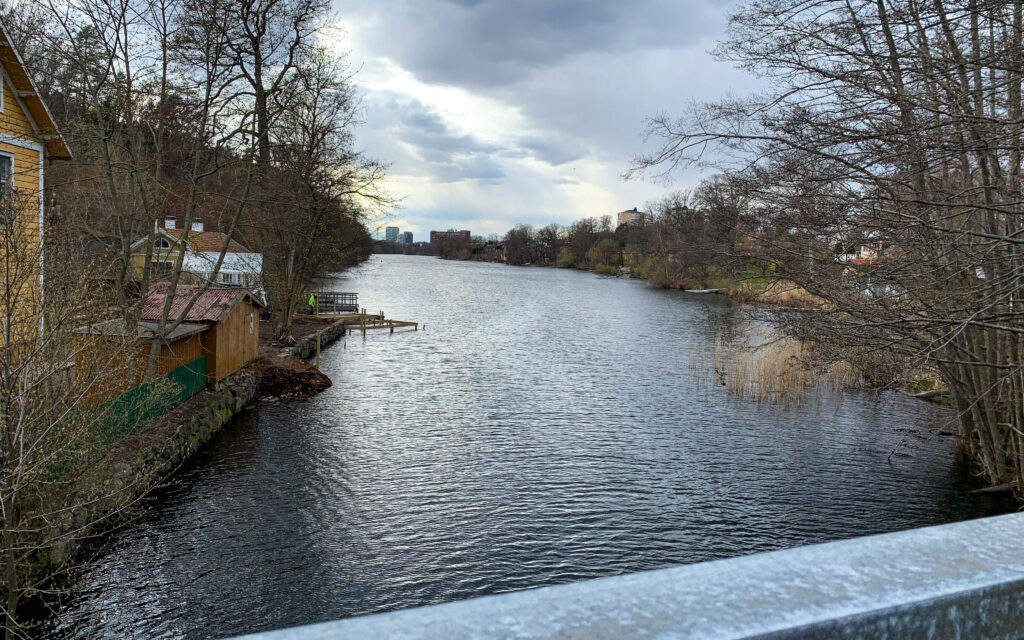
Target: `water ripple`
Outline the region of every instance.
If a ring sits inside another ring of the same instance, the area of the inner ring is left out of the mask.
[[[925,429],[949,418],[942,409],[903,396],[854,394],[778,408],[729,396],[723,388],[698,385],[688,363],[692,349],[710,354],[718,334],[742,321],[742,310],[725,302],[652,289],[645,284],[550,269],[528,269],[388,255],[329,287],[359,291],[364,306],[427,324],[423,332],[353,337],[324,353],[323,365],[336,385],[310,402],[246,412],[225,429],[183,470],[147,515],[90,567],[80,592],[44,634],[54,637],[205,638],[248,632],[939,523],[998,512],[1007,505],[968,494],[951,469],[953,442],[935,437],[916,443],[910,458],[885,459],[905,427]]]

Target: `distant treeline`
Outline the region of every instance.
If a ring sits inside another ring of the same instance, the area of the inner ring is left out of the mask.
[[[372,253],[377,254],[423,255],[437,255],[437,247],[427,242],[422,242],[409,244],[386,241],[377,241],[373,244]]]
[[[713,177],[692,191],[680,191],[648,204],[646,212],[633,212],[628,223],[615,226],[611,216],[583,218],[568,226],[553,224],[540,228],[522,224],[514,226],[499,242],[451,242],[441,248],[438,255],[448,259],[501,261],[514,265],[532,265],[582,269],[607,274],[627,273],[665,287],[678,288],[708,288],[729,286],[738,274],[750,276],[769,271],[770,261],[759,259],[755,239],[763,235],[748,211],[749,201],[724,178]]]

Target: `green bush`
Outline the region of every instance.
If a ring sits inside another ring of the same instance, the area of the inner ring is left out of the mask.
[[[573,252],[567,246],[559,252],[554,265],[559,268],[574,268],[577,264],[577,259]]]
[[[622,250],[618,242],[611,238],[604,238],[588,251],[586,256],[587,262],[593,270],[597,270],[599,267],[604,268],[612,267],[616,270],[622,263]]]

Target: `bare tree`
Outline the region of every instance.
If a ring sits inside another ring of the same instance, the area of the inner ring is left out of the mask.
[[[648,132],[664,143],[657,152],[638,158],[634,170],[664,173],[685,165],[710,164],[732,172],[744,183],[759,224],[766,232],[765,248],[778,273],[825,300],[832,313],[788,315],[786,326],[807,336],[841,342],[847,354],[882,352],[936,367],[947,385],[960,418],[960,436],[987,481],[1024,491],[1024,386],[1021,293],[1022,64],[1022,3],[987,0],[824,0],[758,0],[742,7],[731,17],[730,37],[718,50],[721,56],[763,76],[771,88],[762,96],[697,106],[681,118],[655,117]],[[848,259],[834,249],[856,243],[859,255]]]
[[[368,212],[391,205],[392,200],[382,188],[384,165],[363,156],[353,145],[357,100],[343,61],[318,48],[296,67],[296,78],[279,100],[285,107],[271,132],[275,161],[271,171],[264,177],[264,186],[273,185],[274,197],[266,197],[254,223],[259,230],[265,250],[265,280],[279,318],[278,337],[290,336],[293,315],[314,281],[332,271],[340,271],[362,261],[368,255],[371,241],[363,223]]]
[[[504,254],[505,260],[508,264],[519,265],[529,264],[537,260],[537,240],[535,230],[529,225],[516,225],[513,229],[509,230],[504,237]]]
[[[272,156],[272,130],[294,95],[285,97],[287,93],[294,94],[294,88],[288,85],[298,80],[295,73],[301,63],[311,56],[322,55],[313,52],[316,47],[315,38],[330,4],[324,0],[252,0],[245,2],[227,2],[218,4],[223,15],[211,23],[218,26],[242,80],[247,86],[253,102],[254,124],[258,162],[263,169],[269,166]]]
[[[22,602],[53,590],[52,581],[64,570],[57,551],[94,522],[89,508],[98,497],[84,498],[75,480],[102,455],[102,446],[113,437],[114,418],[108,406],[86,410],[86,400],[102,392],[107,376],[133,358],[138,346],[134,333],[112,340],[88,372],[75,369],[84,345],[72,333],[73,329],[103,316],[115,298],[113,290],[98,285],[90,264],[81,260],[80,247],[75,240],[55,233],[46,237],[46,297],[41,296],[40,280],[41,250],[37,225],[38,193],[16,193],[8,189],[0,200],[0,341],[0,531],[1,580],[0,616],[3,638],[28,637],[18,610]],[[107,505],[125,503],[128,494],[119,490],[103,490]]]

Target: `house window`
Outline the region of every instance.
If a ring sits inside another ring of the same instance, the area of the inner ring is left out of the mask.
[[[6,154],[0,154],[0,209],[2,209],[2,215],[0,215],[0,228],[6,228],[8,221],[13,220],[15,215],[13,198],[10,197],[13,187],[13,156]]]
[[[173,269],[173,262],[155,260],[151,262],[151,278],[164,278],[169,276]]]
[[[155,245],[157,249],[161,249],[168,250],[171,248],[170,243],[165,238],[157,239]]]

